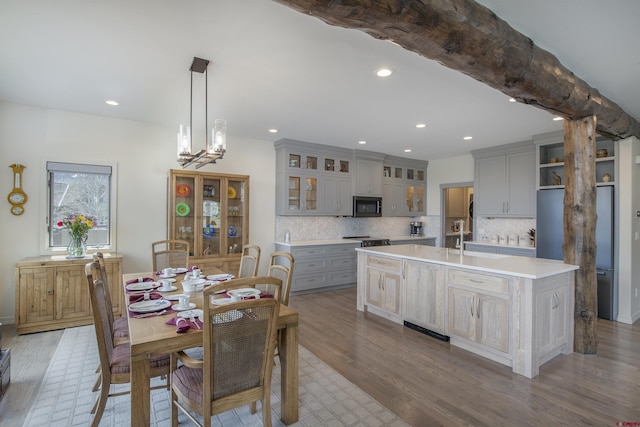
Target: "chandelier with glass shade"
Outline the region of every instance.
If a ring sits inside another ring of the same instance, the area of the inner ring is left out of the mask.
[[[209,60],[194,57],[190,70],[191,74],[190,95],[190,120],[189,125],[181,124],[179,129],[177,145],[178,162],[184,169],[193,163],[197,169],[209,163],[215,163],[217,159],[222,159],[226,151],[226,129],[227,125],[225,120],[216,119],[209,138],[208,134],[207,115],[208,111],[207,88],[207,71]],[[193,107],[193,72],[204,74],[205,80],[205,148],[201,149],[194,153],[192,149]]]

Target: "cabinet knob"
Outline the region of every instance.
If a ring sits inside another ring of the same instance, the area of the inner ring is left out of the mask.
[[[47,290],[47,294],[49,295],[53,295],[54,293],[54,289],[52,288],[48,288]]]

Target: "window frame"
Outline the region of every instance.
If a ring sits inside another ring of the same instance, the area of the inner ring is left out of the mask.
[[[116,237],[117,235],[117,192],[118,172],[117,163],[98,160],[94,161],[85,159],[63,159],[43,158],[41,161],[41,166],[40,170],[42,175],[41,181],[42,185],[40,208],[41,228],[41,254],[46,255],[66,255],[66,247],[55,247],[49,246],[50,238],[50,232],[54,227],[49,216],[50,210],[50,196],[48,163],[59,163],[91,167],[95,166],[102,167],[111,167],[110,196],[110,208],[109,245],[97,246],[88,246],[87,253],[92,253],[97,251],[106,252],[115,252],[117,247]]]

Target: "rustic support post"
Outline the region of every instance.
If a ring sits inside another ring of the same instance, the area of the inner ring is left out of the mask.
[[[564,234],[563,253],[565,262],[581,267],[576,271],[575,307],[574,316],[574,351],[585,354],[595,354],[597,350],[596,326],[597,322],[597,281],[595,261],[596,253],[596,237],[595,230],[597,217],[596,208],[596,174],[595,169],[596,147],[596,116],[591,116],[574,121],[564,120],[564,164],[565,182],[564,207]]]

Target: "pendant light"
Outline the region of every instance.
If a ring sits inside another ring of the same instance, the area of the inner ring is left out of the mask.
[[[193,163],[197,169],[209,163],[215,163],[217,159],[222,159],[226,150],[226,121],[219,119],[215,120],[211,133],[210,139],[206,137],[208,132],[207,119],[208,106],[207,91],[207,83],[208,79],[207,68],[210,60],[194,57],[190,70],[191,74],[190,97],[190,120],[189,125],[181,124],[179,128],[177,143],[178,162],[184,169]],[[205,74],[205,148],[193,153],[192,146],[191,132],[193,120],[193,72],[201,73]]]

